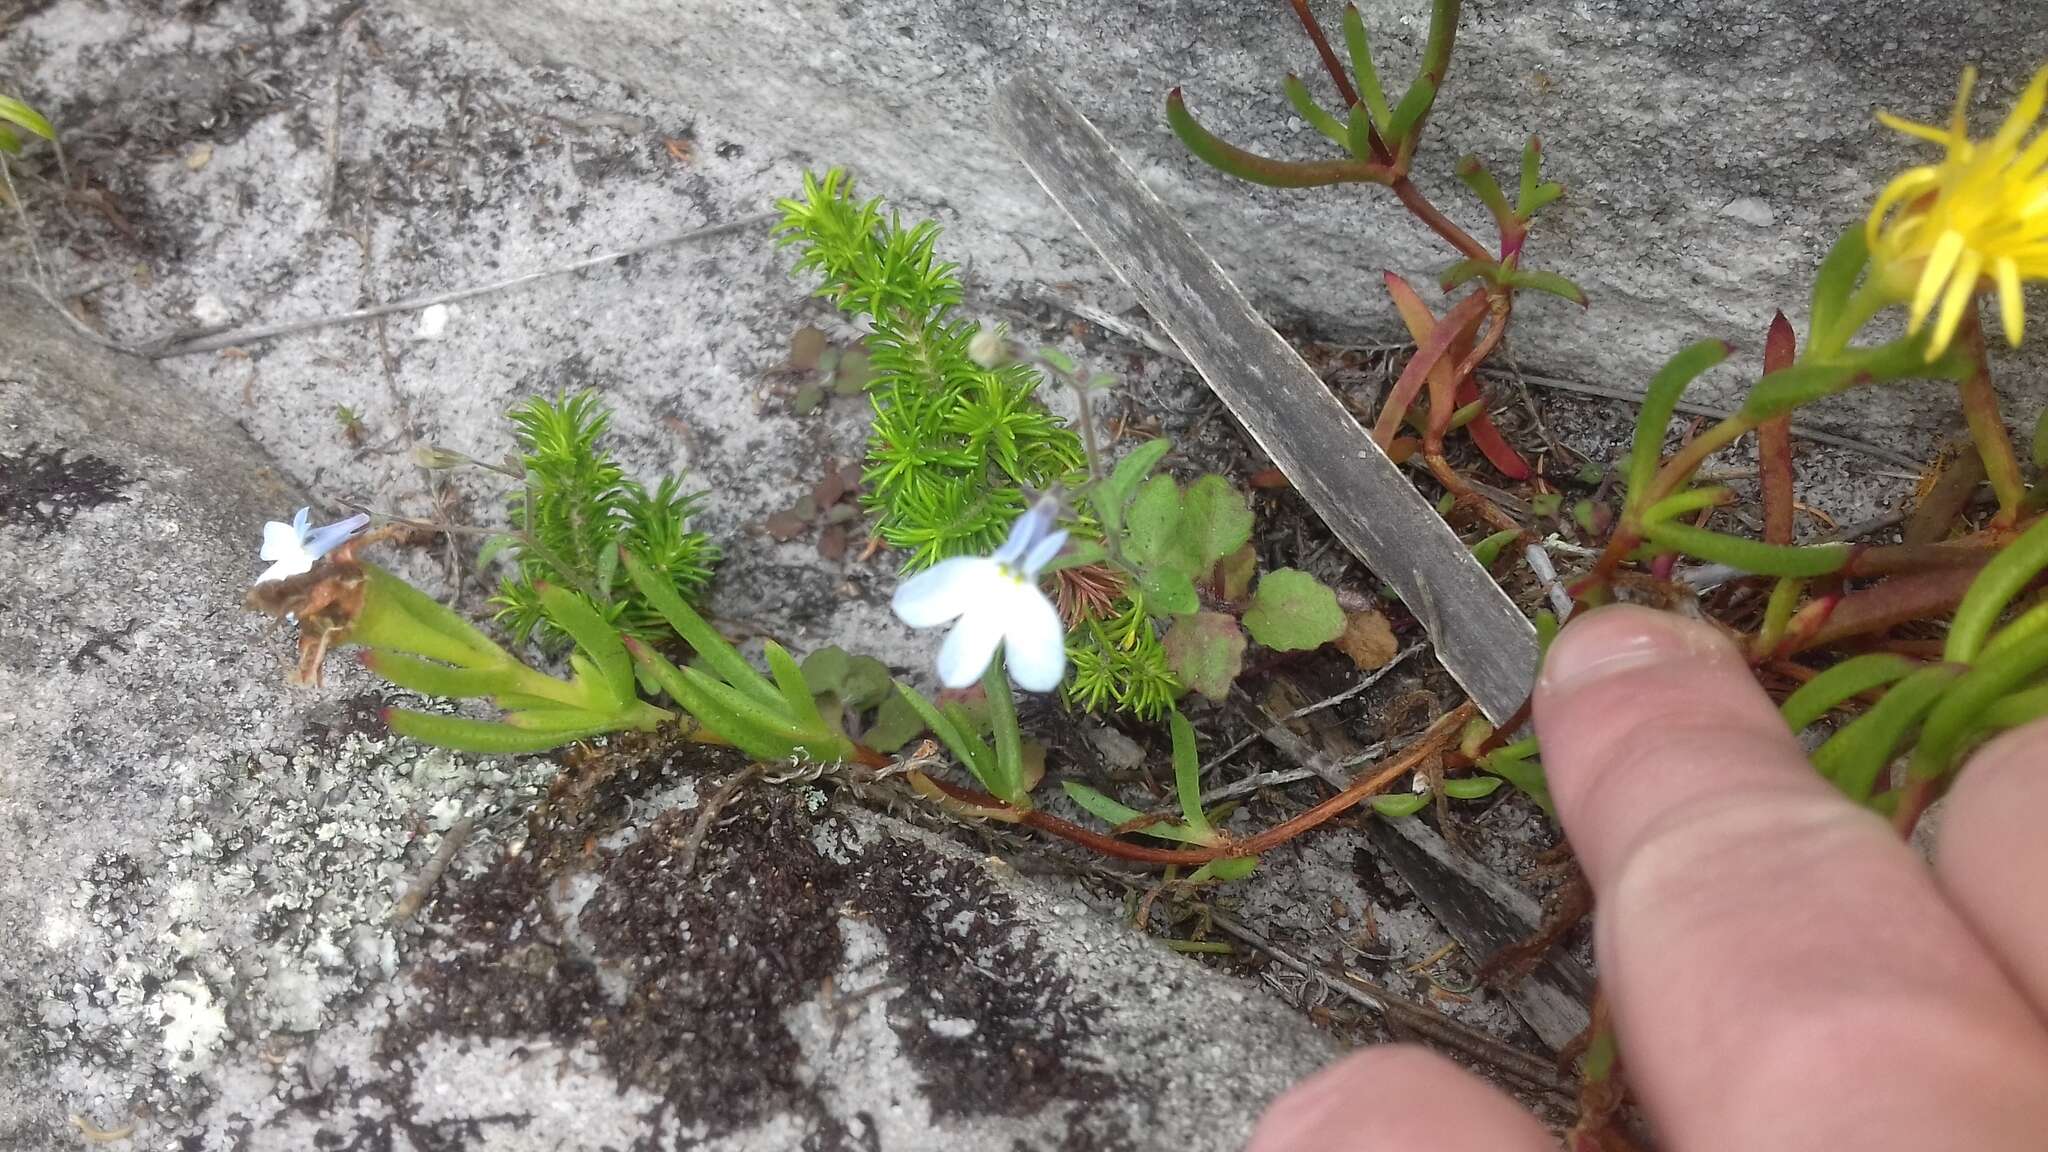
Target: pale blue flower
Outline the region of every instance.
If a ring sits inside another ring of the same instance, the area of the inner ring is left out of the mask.
[[[1065,628],[1053,604],[1036,584],[1039,571],[1062,549],[1068,534],[1056,527],[1058,499],[1046,495],[1015,521],[1004,544],[992,555],[949,558],[901,583],[894,595],[891,608],[911,627],[929,627],[955,622],[938,655],[937,668],[940,683],[949,688],[964,688],[978,682],[999,646],[1004,648],[1009,675],[1022,688],[1043,693],[1057,687],[1065,671]]]
[[[322,557],[345,542],[369,523],[368,514],[358,514],[338,522],[317,528],[310,528],[310,508],[300,508],[291,523],[267,522],[264,527],[260,558],[273,562],[257,579],[257,584],[306,573]]]

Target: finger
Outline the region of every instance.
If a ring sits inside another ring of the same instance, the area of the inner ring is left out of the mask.
[[[2048,840],[2042,833],[2043,814],[2048,812],[2048,720],[2005,735],[1979,752],[1964,770],[1941,814],[1936,858],[1938,879],[1950,898],[2044,1018],[2048,1018],[2048,882]]]
[[[2037,1089],[2048,1080],[2048,1041],[2017,992],[1936,889],[1931,876],[1884,822],[1846,802],[1815,774],[1738,652],[1710,626],[1636,607],[1591,612],[1559,637],[1538,686],[1535,713],[1551,792],[1597,898],[1596,947],[1630,1079],[1673,1149],[2031,1147],[2048,1128],[2048,1106]]]
[[[1418,1046],[1392,1045],[1363,1050],[1323,1070],[1282,1096],[1261,1119],[1246,1152],[1555,1152],[1556,1143],[1532,1116],[1506,1095],[1445,1058]]]

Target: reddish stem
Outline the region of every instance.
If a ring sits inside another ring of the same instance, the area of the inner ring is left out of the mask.
[[[1956,608],[1979,571],[1973,567],[1952,567],[1894,576],[1875,585],[1841,596],[1824,618],[1816,621],[1802,634],[1788,627],[1788,635],[1776,651],[1781,656],[1831,645],[1854,637],[1879,634],[1910,621],[1934,619]]]
[[[1360,98],[1317,20],[1310,11],[1306,0],[1289,0],[1292,9],[1312,42],[1323,65],[1342,96],[1347,108],[1358,105]],[[1383,153],[1384,145],[1380,143],[1375,129],[1373,136],[1376,154]],[[1391,158],[1382,154],[1381,159]]]
[[[1387,185],[1415,217],[1468,258],[1491,262],[1493,257],[1486,247],[1437,209],[1405,175],[1405,165],[1398,165],[1395,169],[1398,175]]]
[[[1961,400],[1968,426],[1984,463],[1988,481],[1999,502],[1999,511],[1992,522],[1993,527],[2010,527],[2016,522],[2026,497],[2026,490],[2012,444],[1998,407],[1998,399],[1991,382],[1981,325],[1972,310],[1966,312],[1961,332],[1972,366],[1960,385]]]
[[[1295,817],[1250,838],[1190,849],[1162,849],[1120,841],[1036,809],[1020,812],[1018,822],[1114,858],[1161,865],[1199,865],[1216,860],[1257,855],[1309,831],[1379,793],[1431,757],[1441,755],[1454,744],[1465,723],[1477,712],[1469,701],[1439,718],[1408,750],[1340,792]],[[952,799],[975,807],[999,810],[1009,809],[999,799],[981,792],[933,779],[931,783]]]

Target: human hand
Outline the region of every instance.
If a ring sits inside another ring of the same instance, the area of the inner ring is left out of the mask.
[[[1668,1152],[1969,1149],[1974,1152],[2048,1148],[2048,728],[2039,723],[1986,745],[1960,776],[1943,816],[1932,871],[1880,818],[1847,802],[1815,773],[1738,652],[1709,626],[1645,609],[1620,606],[1593,612],[1565,630],[1551,651],[1534,698],[1550,792],[1598,901],[1595,945],[1629,1084]],[[1556,1148],[1555,1139],[1508,1097],[1444,1058],[1417,1047],[1389,1046],[1364,1050],[1306,1080],[1274,1104],[1251,1139],[1250,1152],[1513,1152]]]

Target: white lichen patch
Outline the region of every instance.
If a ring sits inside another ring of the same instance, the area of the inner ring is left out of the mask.
[[[209,1070],[227,1040],[228,1028],[225,1013],[206,983],[196,980],[178,980],[164,985],[153,1007],[160,1021],[166,1065],[178,1076],[190,1076]]]
[[[171,767],[190,789],[176,798],[156,852],[105,852],[73,885],[66,913],[43,935],[65,941],[89,932],[109,955],[94,985],[71,980],[49,987],[40,1021],[42,1042],[53,1054],[128,1052],[127,1090],[155,1098],[167,1087],[150,1079],[152,1067],[179,1081],[205,1072],[238,1043],[263,1045],[320,1030],[352,998],[394,975],[420,929],[392,921],[393,910],[459,814],[476,825],[464,855],[476,860],[523,833],[523,815],[539,800],[557,767],[548,759],[470,760],[393,738],[352,735],[238,762],[191,761]]]

